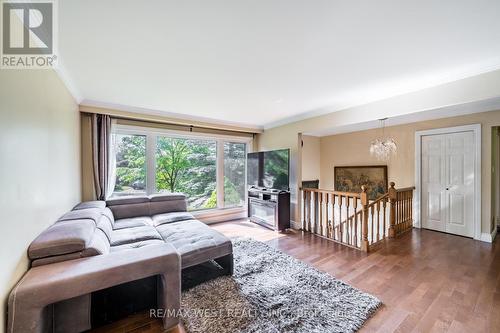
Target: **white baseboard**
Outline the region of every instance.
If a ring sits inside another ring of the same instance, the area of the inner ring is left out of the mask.
[[[496,225],[494,229],[491,233],[483,233],[481,234],[481,238],[480,240],[484,242],[492,243],[493,242],[495,238],[497,233],[497,230]]]

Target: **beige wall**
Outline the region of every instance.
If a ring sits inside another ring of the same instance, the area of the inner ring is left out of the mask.
[[[82,201],[96,200],[96,196],[95,192],[92,159],[92,148],[91,125],[91,116],[84,114],[80,114],[81,118],[81,160],[82,176],[81,180],[82,194]]]
[[[291,131],[280,131],[281,127],[276,129],[266,130],[265,132],[257,136],[257,146],[259,151],[278,149],[290,149],[290,181],[291,203],[291,219],[297,223],[299,222],[296,218],[300,215],[298,214],[300,207],[297,199],[298,187],[298,180],[301,179],[302,169],[301,156],[302,152],[299,148],[299,143],[303,136],[297,132]]]
[[[320,179],[320,137],[302,135],[302,140],[302,180],[315,180]]]
[[[80,200],[80,131],[77,105],[55,72],[46,70],[0,70],[0,185],[0,219],[2,238],[0,245],[0,295],[3,307],[0,313],[0,333],[5,330],[6,299],[11,289],[27,269],[28,265],[26,250],[30,242],[45,228]]]
[[[389,127],[385,129],[386,135],[390,135],[396,140],[398,147],[397,156],[387,163],[389,181],[394,181],[397,187],[415,186],[415,156],[415,131],[422,130],[480,123],[482,127],[482,233],[492,231],[491,205],[492,201],[491,197],[492,173],[491,167],[492,163],[492,127],[500,124],[500,110],[457,117],[447,118]],[[370,155],[368,150],[371,140],[381,135],[380,129],[373,129],[364,131],[321,137],[321,173],[320,180],[322,189],[333,189],[334,166],[383,164]]]
[[[494,224],[498,224],[498,218],[500,214],[500,169],[500,127],[492,127],[491,146],[492,155],[491,164],[492,171],[491,182],[491,186],[492,190],[491,197],[491,216],[494,221]]]

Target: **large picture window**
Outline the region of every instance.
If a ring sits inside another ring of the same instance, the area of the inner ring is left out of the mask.
[[[240,206],[244,204],[246,192],[246,144],[242,143],[224,142],[224,199],[225,207]]]
[[[115,144],[116,168],[116,180],[114,192],[114,196],[127,195],[137,195],[146,193],[146,136],[142,135],[129,135],[115,134]]]
[[[151,130],[143,128],[131,128],[127,126],[117,126],[114,134],[116,165],[116,184],[113,196],[180,192],[186,195],[188,202],[188,209],[192,211],[220,208],[231,208],[244,206],[246,197],[246,155],[248,148],[249,139],[220,136],[213,137],[173,132]]]
[[[217,146],[215,140],[184,139],[168,137],[157,137],[156,148],[156,188],[158,192],[181,192],[187,195],[189,210],[217,208],[216,188],[217,184],[216,174],[217,168]]]

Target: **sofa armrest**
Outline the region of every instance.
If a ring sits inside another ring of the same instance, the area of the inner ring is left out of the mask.
[[[159,303],[170,309],[178,309],[180,305],[180,279],[181,263],[179,255],[173,246],[165,243],[103,255],[66,261],[32,268],[23,277],[11,292],[9,299],[9,319],[8,328],[9,332],[28,331],[40,331],[43,326],[42,312],[47,305],[124,283],[160,274],[164,291]],[[178,318],[170,318],[164,317],[164,326],[168,328],[178,323]]]

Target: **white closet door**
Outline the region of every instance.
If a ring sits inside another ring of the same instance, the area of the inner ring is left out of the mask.
[[[422,136],[422,227],[469,237],[473,237],[474,183],[474,135],[472,131],[447,134]]]
[[[445,144],[444,135],[431,135],[422,137],[422,154],[421,158],[422,164],[422,174],[421,178],[422,184],[422,226],[425,228],[446,232],[445,199],[445,190],[446,186],[445,177]]]

